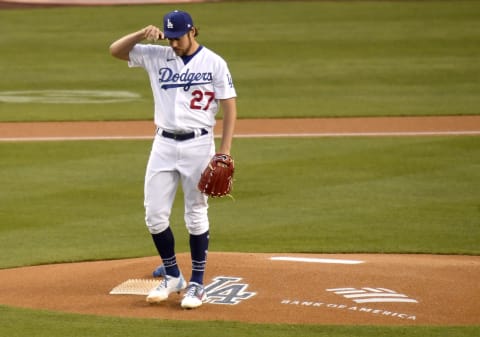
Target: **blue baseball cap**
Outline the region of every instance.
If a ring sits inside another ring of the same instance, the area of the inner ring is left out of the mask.
[[[170,39],[174,39],[179,38],[184,35],[193,28],[193,21],[191,17],[188,13],[183,11],[176,10],[166,14],[163,19],[164,30],[164,34],[166,38]]]

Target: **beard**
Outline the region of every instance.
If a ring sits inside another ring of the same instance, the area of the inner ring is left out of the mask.
[[[180,57],[185,56],[187,56],[193,53],[192,46],[192,41],[190,36],[188,36],[188,43],[186,47],[184,48],[173,48],[174,51],[176,55]]]

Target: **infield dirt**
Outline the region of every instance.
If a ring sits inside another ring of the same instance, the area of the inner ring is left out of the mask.
[[[306,136],[387,136],[438,135],[480,135],[480,115],[469,116],[415,117],[382,117],[360,118],[310,118],[288,119],[239,119],[236,124],[235,137]],[[152,121],[112,121],[90,122],[28,122],[24,123],[12,122],[0,123],[0,140],[43,140],[78,139],[127,138],[144,138],[149,139],[153,137],[155,129]],[[215,135],[220,135],[222,130],[222,123],[220,119],[215,128]]]

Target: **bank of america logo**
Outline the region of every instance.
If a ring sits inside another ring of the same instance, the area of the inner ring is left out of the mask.
[[[326,291],[335,293],[335,294],[343,296],[345,298],[350,299],[356,303],[381,303],[392,302],[399,303],[397,302],[412,303],[418,303],[418,301],[414,299],[409,298],[407,295],[399,293],[393,290],[385,288],[374,288],[367,287],[363,288],[338,288],[326,289]]]

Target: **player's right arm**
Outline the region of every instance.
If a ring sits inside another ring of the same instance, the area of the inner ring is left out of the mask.
[[[156,41],[160,39],[164,39],[164,34],[157,26],[150,25],[140,30],[122,37],[111,44],[109,49],[112,56],[129,62],[129,54],[135,45],[145,39],[147,40]]]

